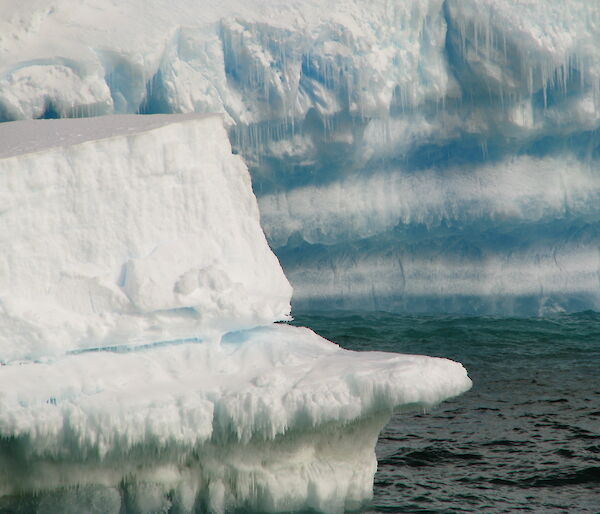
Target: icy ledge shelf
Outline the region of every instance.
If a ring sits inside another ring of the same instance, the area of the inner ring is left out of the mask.
[[[305,329],[276,325],[227,335],[220,346],[189,343],[129,353],[97,352],[66,356],[53,362],[5,366],[0,369],[0,507],[21,501],[35,502],[38,512],[123,512],[220,512],[237,508],[274,512],[311,508],[330,513],[356,508],[371,497],[376,463],[374,448],[379,433],[394,409],[426,408],[465,391],[472,385],[462,365],[445,359],[375,352],[361,353],[347,351]]]
[[[376,463],[374,448],[378,433],[394,409],[427,407],[467,390],[471,383],[460,363],[418,356],[349,352],[307,330],[273,323],[289,317],[291,288],[263,235],[247,169],[239,157],[233,154],[220,116],[120,116],[91,119],[17,122],[0,126],[0,360],[0,512],[48,514],[126,514],[221,512],[239,509],[276,512],[308,509],[334,513],[358,507],[371,496]]]

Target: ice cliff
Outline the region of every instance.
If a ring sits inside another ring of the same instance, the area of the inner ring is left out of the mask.
[[[81,119],[19,121],[0,125],[0,506],[2,512],[134,514],[237,511],[276,512],[309,509],[333,513],[357,507],[370,498],[376,466],[374,447],[379,432],[394,410],[429,407],[467,390],[471,383],[462,365],[445,359],[381,353],[350,353],[306,329],[272,323],[289,318],[291,288],[261,229],[258,208],[244,163],[231,149],[221,115],[188,114],[145,116],[123,115]]]
[[[600,307],[598,236],[600,85],[600,6],[587,0],[429,0],[419,1],[297,0],[262,2],[181,0],[175,7],[160,1],[130,0],[114,5],[99,1],[4,2],[0,41],[0,118],[6,120],[41,117],[65,117],[134,112],[223,112],[234,148],[250,166],[264,230],[295,289],[294,302],[301,307],[361,307],[418,311],[488,312],[533,314]]]

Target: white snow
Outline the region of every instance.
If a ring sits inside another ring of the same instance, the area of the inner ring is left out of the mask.
[[[251,191],[249,175],[241,159],[232,154],[220,116],[125,116],[78,120],[26,121],[0,125],[0,204],[2,208],[0,228],[0,361],[37,358],[88,348],[190,338],[217,340],[223,332],[257,326],[289,318],[291,289],[260,228],[256,200]]]

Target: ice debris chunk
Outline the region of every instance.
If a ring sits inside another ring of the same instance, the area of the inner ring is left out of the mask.
[[[28,121],[0,124],[0,362],[40,358],[108,346],[149,344],[170,339],[216,340],[225,332],[267,324],[289,318],[291,289],[260,228],[257,204],[251,189],[249,174],[240,157],[232,154],[221,116],[191,115],[171,116],[121,116],[90,119]]]

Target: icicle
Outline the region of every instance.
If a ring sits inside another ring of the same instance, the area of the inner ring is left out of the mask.
[[[547,84],[544,80],[542,89],[543,91],[543,96],[544,110],[548,109],[547,108]]]

